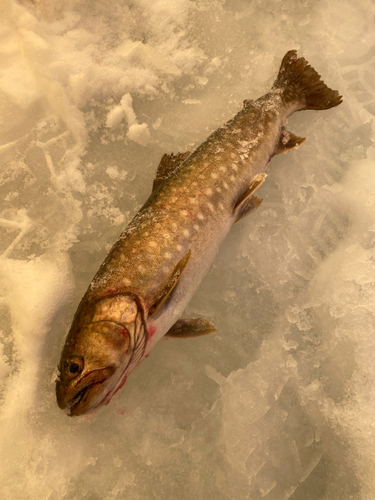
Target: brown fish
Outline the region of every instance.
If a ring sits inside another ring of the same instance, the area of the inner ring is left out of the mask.
[[[180,337],[198,336],[215,331],[214,325],[204,319],[180,319],[182,313],[210,266],[220,245],[233,224],[257,208],[262,200],[253,194],[266,178],[265,169],[272,156],[298,148],[304,140],[285,129],[287,117],[296,111],[307,109],[320,110],[332,108],[342,102],[339,93],[328,88],[304,58],[298,58],[295,51],[289,51],[283,58],[278,76],[271,90],[256,101],[244,101],[243,110],[208,137],[194,152],[164,155],[158,168],[151,196],[116,242],[90,285],[79,306],[62,352],[56,389],[58,405],[72,415],[87,414],[108,403],[130,374],[150,352],[158,340],[165,335]]]

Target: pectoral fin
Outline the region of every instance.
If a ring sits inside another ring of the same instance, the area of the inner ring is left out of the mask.
[[[189,251],[178,263],[167,281],[164,286],[161,290],[157,295],[156,299],[149,311],[149,315],[154,315],[159,309],[164,302],[173,290],[177,284],[189,260],[191,252]]]
[[[274,155],[280,154],[284,154],[294,149],[298,149],[301,144],[306,140],[306,138],[302,138],[290,132],[283,128],[281,134],[279,142],[274,152]]]
[[[171,173],[190,155],[190,151],[186,151],[188,152],[173,154],[164,154],[162,157],[157,170],[156,176],[153,183],[153,191],[158,188]]]
[[[177,321],[165,335],[170,337],[181,338],[191,338],[205,335],[216,331],[215,326],[209,321],[203,318],[191,318],[187,319],[181,319]]]

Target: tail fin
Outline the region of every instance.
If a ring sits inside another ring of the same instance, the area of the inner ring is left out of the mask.
[[[303,57],[298,58],[296,49],[287,52],[282,61],[278,76],[272,88],[277,89],[282,91],[285,102],[296,103],[297,101],[300,105],[299,109],[313,109],[318,110],[329,109],[338,105],[342,102],[342,96],[335,90],[330,89],[320,78],[320,76],[309,64]]]

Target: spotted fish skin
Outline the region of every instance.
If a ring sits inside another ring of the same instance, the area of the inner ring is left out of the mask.
[[[191,252],[189,262],[173,294],[168,310],[156,320],[152,320],[158,327],[154,340],[159,339],[178,318],[206,273],[220,245],[236,219],[234,208],[238,200],[248,187],[253,178],[264,171],[279,139],[283,116],[274,105],[281,97],[271,93],[268,98],[273,108],[266,112],[256,103],[243,109],[231,120],[216,131],[193,153],[175,171],[152,195],[117,241],[93,281],[87,296],[87,300],[95,300],[107,293],[130,292],[143,298],[146,310],[151,307],[160,288],[183,256]]]
[[[181,258],[190,250],[191,255],[188,265],[171,297],[168,310],[156,320],[149,321],[157,326],[157,333],[148,347],[153,346],[179,317],[206,273],[220,245],[236,219],[234,208],[254,177],[264,172],[277,147],[288,134],[284,129],[287,117],[295,111],[303,109],[316,109],[307,106],[303,93],[295,88],[299,83],[283,82],[283,68],[294,65],[305,65],[313,75],[314,85],[318,81],[325,87],[314,70],[302,58],[298,59],[293,50],[284,57],[278,79],[270,92],[255,101],[245,101],[243,109],[216,131],[178,166],[165,182],[153,193],[115,244],[92,283],[87,298],[98,298],[110,290],[131,292],[143,298],[146,311],[152,304],[161,284],[165,281]],[[323,110],[341,103],[340,97],[336,91],[331,91]],[[298,142],[290,147],[286,151],[298,147]]]
[[[182,160],[158,186],[116,242],[93,280],[81,302],[67,340],[74,338],[87,318],[87,311],[104,298],[131,295],[137,298],[138,309],[142,311],[145,326],[143,348],[137,359],[138,365],[155,344],[177,321],[209,268],[221,243],[234,223],[260,204],[260,200],[247,196],[264,181],[266,168],[273,155],[296,149],[304,140],[285,130],[286,118],[295,111],[306,109],[328,109],[341,103],[341,98],[337,91],[332,91],[321,81],[319,76],[303,58],[298,58],[295,51],[289,51],[283,59],[277,80],[270,92],[255,101],[245,101],[242,111],[209,136],[207,140],[193,152],[182,156]],[[186,256],[183,268],[166,300],[155,312],[155,306],[176,269]]]

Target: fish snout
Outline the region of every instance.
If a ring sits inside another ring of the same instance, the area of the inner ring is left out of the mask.
[[[76,380],[79,369],[72,380],[58,380],[56,384],[56,394],[58,406],[62,409],[67,411],[70,416],[79,415],[87,412],[95,408],[105,398],[107,394],[103,389],[104,383],[113,375],[116,370],[115,366],[110,366],[103,368],[94,370],[83,375]],[[67,366],[70,368],[75,362],[71,361]],[[73,372],[77,369],[74,365]]]

